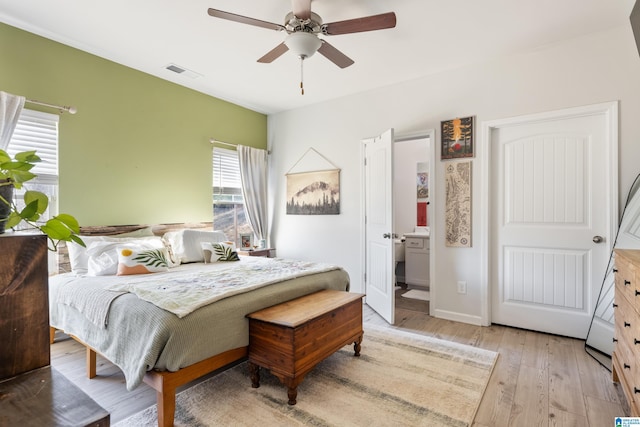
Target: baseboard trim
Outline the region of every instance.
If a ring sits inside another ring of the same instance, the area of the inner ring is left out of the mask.
[[[482,324],[482,320],[480,316],[475,316],[462,313],[436,309],[437,310],[432,310],[430,314],[434,317],[464,323],[480,326],[487,326]]]

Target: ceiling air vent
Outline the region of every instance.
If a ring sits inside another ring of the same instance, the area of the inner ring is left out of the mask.
[[[195,79],[202,76],[200,74],[182,67],[175,64],[170,64],[165,67],[168,70],[181,75],[192,79]]]

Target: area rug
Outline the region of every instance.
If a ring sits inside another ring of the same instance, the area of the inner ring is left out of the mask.
[[[400,296],[407,298],[421,300],[425,301],[429,301],[430,297],[430,295],[429,291],[420,290],[416,289],[412,289],[404,293]]]
[[[467,426],[471,425],[498,356],[495,352],[394,329],[378,327],[366,324],[360,357],[353,357],[353,346],[346,346],[316,366],[299,385],[296,406],[288,405],[286,388],[266,370],[262,369],[260,388],[251,389],[246,362],[232,368],[178,394],[176,400],[175,426],[201,427],[212,426],[383,426],[395,425],[416,426]],[[119,427],[158,425],[155,405],[116,424]]]

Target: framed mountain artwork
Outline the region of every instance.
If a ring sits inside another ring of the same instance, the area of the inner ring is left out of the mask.
[[[287,174],[287,196],[286,213],[296,215],[336,215],[340,213],[340,169],[335,170],[317,171]]]

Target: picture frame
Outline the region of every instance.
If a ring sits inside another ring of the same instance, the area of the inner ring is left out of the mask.
[[[291,173],[286,175],[287,180],[286,203],[286,214],[291,215],[340,215],[340,169],[328,170],[297,173]]]
[[[445,168],[445,183],[446,187],[445,198],[445,242],[447,247],[460,247],[468,248],[472,247],[471,236],[472,238],[472,196],[471,192],[472,186],[472,161],[469,160],[448,163]]]
[[[244,233],[240,234],[240,249],[245,250],[252,250],[253,248],[253,234],[249,233]]]
[[[418,172],[416,177],[417,191],[416,195],[417,199],[428,199],[429,195],[428,176],[428,172]]]
[[[474,116],[452,119],[441,122],[441,160],[474,157]]]

